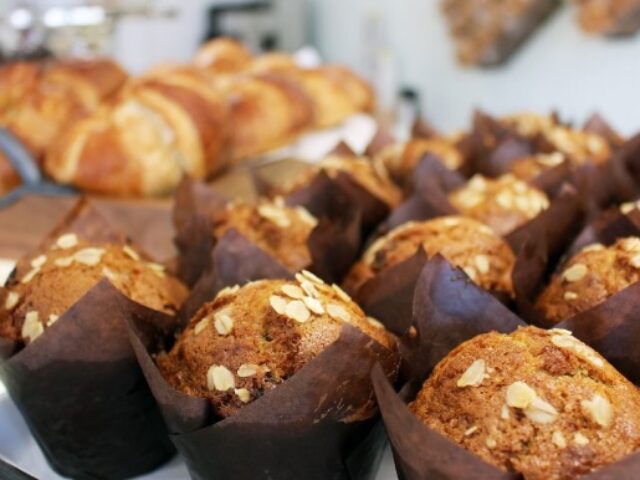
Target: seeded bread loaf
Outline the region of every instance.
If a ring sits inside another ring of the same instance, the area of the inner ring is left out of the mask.
[[[539,297],[536,305],[549,321],[557,323],[595,306],[634,283],[640,280],[640,238],[634,237],[629,237],[619,240],[611,246],[605,246],[601,244],[594,244],[587,246],[567,261],[561,272],[553,276],[552,280]]]
[[[234,229],[281,262],[283,266],[293,271],[298,271],[309,266],[312,259],[307,245],[307,241],[311,232],[317,224],[317,219],[303,207],[287,207],[279,197],[272,202],[265,199],[254,205],[243,203],[231,203],[223,210],[215,212],[213,216],[214,236],[219,239],[230,229]]]
[[[29,343],[33,341],[104,277],[108,278],[115,287],[128,297],[151,308],[171,314],[175,313],[186,297],[187,291],[179,281],[166,274],[162,265],[150,262],[129,246],[89,243],[72,234],[66,234],[59,237],[49,250],[36,253],[29,260],[29,268],[9,281],[0,309],[6,312],[0,316],[0,336]]]
[[[246,404],[258,398],[293,375],[338,338],[343,322],[353,325],[385,347],[395,350],[395,340],[379,322],[366,316],[358,306],[337,286],[329,286],[308,271],[296,275],[296,281],[263,280],[222,290],[214,300],[204,305],[191,320],[170,351],[157,356],[157,364],[164,377],[176,389],[190,395],[209,399],[217,415],[224,417],[232,415]],[[362,412],[365,417],[372,412]]]
[[[451,204],[464,215],[488,225],[499,235],[504,236],[535,217],[549,206],[549,201],[545,193],[533,187],[509,174],[504,175],[495,179],[491,179],[478,174],[472,178],[463,186],[450,193],[448,198]]]
[[[448,354],[435,368],[410,408],[422,422],[502,470],[518,472],[527,480],[570,480],[622,458],[640,447],[640,392],[596,352],[575,338],[566,330],[544,330],[526,326],[509,335],[492,332],[478,336],[462,344]]]
[[[383,271],[409,258],[416,253],[421,246],[429,257],[439,253],[454,265],[463,269],[472,280],[483,288],[512,294],[511,274],[515,260],[514,254],[507,243],[486,226],[468,218],[457,216],[446,216],[423,222],[410,222],[399,227],[379,239],[369,247],[361,259],[351,270],[345,280],[344,286],[347,291],[354,293],[368,280]]]

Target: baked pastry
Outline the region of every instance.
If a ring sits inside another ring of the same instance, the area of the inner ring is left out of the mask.
[[[435,137],[433,138],[414,138],[404,143],[392,144],[382,149],[373,160],[375,162],[380,162],[386,169],[391,177],[398,183],[405,183],[422,158],[428,154],[434,155],[448,168],[452,170],[456,170],[462,166],[464,162],[464,158],[462,154],[451,139],[444,137]]]
[[[221,37],[209,41],[200,46],[193,59],[193,63],[197,68],[205,69],[213,74],[226,75],[239,73],[245,70],[250,66],[253,56],[249,50],[241,43],[231,38]]]
[[[511,279],[511,274],[515,261],[514,254],[507,243],[486,226],[471,219],[458,216],[445,216],[422,222],[409,222],[398,227],[376,241],[368,248],[359,262],[355,264],[344,281],[344,287],[348,292],[356,293],[362,285],[379,273],[411,257],[421,247],[429,257],[439,253],[455,266],[462,268],[472,281],[483,288],[512,295],[513,291]]]
[[[640,2],[637,0],[573,0],[578,7],[578,21],[582,29],[588,33],[612,36],[616,36],[629,35],[635,33],[640,27]]]
[[[313,126],[314,118],[313,105],[307,94],[293,82],[280,75],[268,73],[242,75],[233,81],[226,92],[230,105],[230,114],[228,121],[232,128],[232,145],[235,160],[239,161],[286,144],[308,129]]]
[[[0,196],[10,191],[19,185],[21,181],[18,173],[4,153],[0,150]]]
[[[369,159],[346,155],[333,154],[324,158],[314,167],[307,170],[290,184],[285,186],[285,190],[290,192],[304,187],[321,171],[325,172],[330,178],[336,178],[341,174],[346,174],[349,178],[375,198],[382,202],[390,208],[396,207],[402,201],[402,194],[398,187],[391,181],[385,169],[373,163]]]
[[[133,300],[154,309],[170,314],[176,313],[187,293],[186,288],[177,280],[166,273],[163,266],[149,261],[128,245],[88,243],[74,233],[61,235],[47,250],[42,250],[29,257],[23,268],[19,267],[16,275],[10,279],[0,309],[6,312],[0,316],[0,337],[31,343],[105,276],[117,289]]]
[[[203,179],[225,167],[229,158],[230,133],[228,129],[228,110],[224,97],[211,88],[204,79],[179,71],[174,74],[147,76],[132,82],[112,105],[106,106],[73,126],[50,151],[45,163],[46,172],[57,181],[90,191],[115,195],[163,195],[173,190],[185,175]]]
[[[396,349],[394,337],[385,330],[381,323],[367,317],[362,311],[339,287],[328,285],[304,270],[294,281],[276,280],[263,280],[223,290],[210,302],[206,304],[195,314],[170,351],[157,355],[157,364],[165,379],[176,389],[189,395],[208,398],[217,416],[228,417],[293,375],[337,339],[345,322],[359,329],[373,340],[390,349]],[[365,411],[354,416],[366,418],[373,412]]]
[[[549,201],[545,193],[516,178],[509,173],[495,179],[488,178],[478,174],[473,177],[463,186],[451,192],[448,196],[450,203],[464,215],[477,220],[489,226],[499,235],[504,236],[535,217],[549,206]]]
[[[10,65],[0,68],[0,86],[4,91],[0,99],[0,125],[6,128],[21,140],[34,157],[39,161],[67,126],[97,109],[102,102],[113,96],[126,79],[126,74],[114,61],[103,59],[94,60],[78,60],[40,64],[35,63]]]
[[[493,332],[477,336],[454,349],[437,365],[410,406],[411,411],[426,425],[504,471],[518,472],[527,480],[569,480],[588,473],[604,465],[617,461],[640,447],[640,395],[639,390],[596,352],[575,338],[567,330],[544,330],[526,326],[508,335]]]
[[[554,323],[562,321],[599,304],[608,298],[634,283],[640,280],[640,238],[634,237],[627,237],[616,241],[612,246],[605,246],[598,243],[586,246],[566,262],[560,272],[553,276],[550,283],[544,290],[537,300],[536,305],[546,318]]]
[[[441,7],[449,26],[449,30],[455,42],[457,57],[460,62],[467,65],[493,66],[504,62],[536,30],[550,13],[558,6],[558,2],[554,0],[510,0],[497,2],[479,3],[472,0],[442,0]]]
[[[212,215],[213,231],[214,237],[219,239],[230,229],[236,230],[279,261],[282,265],[293,272],[309,267],[312,261],[307,242],[309,235],[317,224],[317,219],[303,207],[289,207],[283,204],[281,197],[272,202],[265,199],[254,205],[238,202],[228,204],[225,209],[217,211]]]
[[[509,167],[510,172],[517,178],[524,181],[529,181],[534,179],[546,171],[559,166],[566,161],[565,156],[559,152],[555,152],[551,153],[539,153],[531,156],[518,159],[511,163]]]
[[[605,138],[595,133],[576,129],[561,124],[555,116],[551,115],[546,116],[528,113],[514,115],[504,117],[500,120],[507,126],[514,128],[516,132],[525,137],[538,140],[545,153],[551,153],[557,151],[565,155],[572,165],[579,166],[587,162],[591,162],[598,166],[607,162],[611,156],[611,147]]]

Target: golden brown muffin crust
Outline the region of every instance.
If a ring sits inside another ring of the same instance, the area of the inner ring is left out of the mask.
[[[512,294],[511,274],[515,260],[514,254],[506,242],[498,236],[488,227],[468,218],[457,216],[446,216],[423,222],[410,222],[395,229],[375,242],[368,248],[363,257],[352,269],[345,280],[344,285],[347,291],[355,292],[368,280],[384,270],[409,258],[416,253],[417,249],[421,246],[429,257],[439,253],[455,266],[462,268],[473,281],[483,288]]]
[[[235,229],[244,236],[254,242],[265,251],[279,260],[284,266],[292,271],[297,271],[310,265],[312,259],[307,244],[308,237],[317,224],[317,220],[303,207],[287,207],[280,197],[273,201],[261,200],[257,205],[251,205],[244,203],[230,203],[224,210],[217,212],[213,215],[214,229],[214,236],[219,239],[231,228]]]
[[[64,234],[48,250],[39,252],[29,257],[30,269],[10,281],[0,309],[8,311],[8,315],[1,315],[0,336],[27,343],[34,340],[104,277],[108,278],[115,287],[128,297],[150,308],[172,314],[176,312],[187,295],[187,290],[179,281],[166,274],[163,266],[149,261],[129,246],[90,243],[78,238],[75,234]]]
[[[337,286],[329,286],[313,275],[305,271],[296,275],[296,281],[274,280],[263,280],[222,290],[212,302],[204,305],[195,315],[169,352],[158,355],[157,363],[162,374],[173,387],[189,395],[208,398],[220,417],[232,416],[245,404],[258,398],[294,374],[339,337],[343,322],[353,325],[387,348],[395,348],[395,341],[379,322],[367,318],[360,308]]]
[[[535,217],[549,206],[549,201],[545,193],[516,178],[511,174],[506,174],[493,180],[478,174],[469,180],[466,184],[450,193],[448,197],[451,204],[464,215],[479,221],[489,226],[499,235],[504,236]]]
[[[522,473],[526,480],[569,480],[616,461],[640,447],[640,392],[597,353],[564,330],[555,329],[547,331],[527,326],[507,335],[493,332],[478,336],[458,346],[437,365],[410,408],[422,422],[499,468]]]
[[[553,276],[552,280],[539,297],[536,304],[547,319],[557,323],[595,306],[634,283],[640,280],[640,239],[635,236],[617,240],[613,245],[606,247],[601,244],[594,244],[587,246],[566,262],[561,272]]]
[[[511,173],[517,178],[524,181],[529,181],[534,179],[538,176],[546,171],[561,165],[565,160],[565,156],[559,152],[553,152],[555,153],[545,154],[543,153],[534,155],[529,157],[524,157],[514,161],[510,168]]]

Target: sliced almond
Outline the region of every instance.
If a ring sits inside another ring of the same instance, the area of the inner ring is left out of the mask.
[[[632,267],[636,268],[640,268],[640,254],[637,254],[631,258],[629,262]]]
[[[205,316],[205,317],[198,321],[194,327],[194,334],[197,335],[201,333],[203,331],[210,325],[211,321],[211,317],[209,316]]]
[[[318,299],[309,297],[303,297],[302,300],[308,309],[315,314],[320,315],[324,314],[325,310],[321,303]]]
[[[281,228],[286,228],[291,225],[291,221],[284,210],[274,205],[268,204],[263,204],[258,207],[258,213],[260,216],[273,223],[277,226]]]
[[[335,291],[339,298],[346,302],[350,302],[353,300],[352,299],[341,287],[336,284],[332,284],[331,286],[334,291]]]
[[[556,420],[558,413],[556,409],[550,404],[536,395],[527,407],[524,408],[525,415],[531,420],[537,423],[544,424],[552,423]]]
[[[4,305],[5,309],[10,311],[11,310],[16,307],[20,299],[20,295],[16,292],[10,291],[12,292],[9,292],[5,300],[5,304]]]
[[[33,259],[32,260],[30,264],[32,268],[39,268],[43,266],[46,262],[47,258],[47,256],[43,254],[38,256]]]
[[[640,238],[636,237],[630,237],[622,239],[620,243],[622,247],[625,251],[633,253],[640,252]]]
[[[281,291],[286,295],[291,298],[296,299],[302,299],[305,295],[304,291],[299,287],[294,285],[288,284],[286,284],[281,287]]]
[[[579,432],[578,432],[574,434],[574,443],[580,446],[584,446],[588,444],[589,444],[589,440],[586,436]]]
[[[87,266],[95,266],[99,264],[105,252],[102,248],[89,247],[76,251],[73,255],[73,257],[76,262]]]
[[[347,310],[343,306],[331,303],[326,306],[326,310],[330,317],[347,323],[351,323],[351,317]]]
[[[314,274],[306,270],[301,270],[301,274],[311,281],[320,285],[324,285],[325,282]]]
[[[214,326],[219,335],[225,336],[228,335],[232,332],[234,324],[233,320],[230,316],[227,311],[222,311],[214,313]]]
[[[302,289],[308,296],[313,298],[317,298],[319,297],[319,293],[314,284],[307,280],[303,278],[303,279],[300,283],[300,285]]]
[[[567,445],[566,440],[562,432],[558,431],[554,431],[552,435],[552,443],[559,448],[564,449]]]
[[[286,305],[284,314],[288,317],[295,321],[299,323],[304,323],[308,321],[310,317],[310,313],[309,310],[302,301],[298,300],[293,300]]]
[[[56,241],[56,246],[61,249],[67,249],[72,248],[78,244],[78,239],[76,234],[72,233],[68,233],[60,236]]]
[[[501,408],[501,411],[500,416],[502,420],[509,420],[510,416],[510,413],[508,405],[504,404],[503,404]]]
[[[44,332],[44,328],[42,324],[39,320],[39,313],[36,311],[30,311],[26,313],[26,314],[21,331],[21,334],[24,339],[28,339],[31,343],[37,338]]]
[[[53,325],[59,318],[59,315],[53,313],[49,315],[47,322],[47,327],[49,327]]]
[[[122,248],[124,254],[128,256],[130,258],[135,261],[139,261],[141,257],[140,256],[133,248],[128,245],[124,245]]]
[[[523,409],[529,406],[536,397],[536,392],[524,382],[520,381],[516,381],[507,387],[506,396],[506,404],[511,407]]]
[[[284,316],[287,304],[287,300],[281,296],[275,295],[271,295],[269,300],[270,302],[270,306],[279,314]]]
[[[486,446],[490,449],[496,448],[497,444],[496,440],[491,437],[487,437],[485,441]]]
[[[462,269],[469,278],[471,280],[475,282],[477,281],[477,273],[475,268],[471,266],[467,266]]]
[[[146,266],[150,269],[157,275],[162,278],[166,276],[165,271],[166,270],[165,266],[157,263],[152,262],[148,262],[147,261]]]
[[[314,227],[318,224],[318,220],[307,210],[303,207],[299,206],[297,208],[296,206],[296,211],[301,220],[306,223],[312,227]]]
[[[574,300],[578,298],[578,294],[574,292],[570,291],[566,291],[563,296],[564,299],[570,301]]]
[[[461,376],[457,382],[457,386],[461,388],[471,386],[475,387],[480,385],[484,379],[485,375],[486,367],[485,361],[482,359],[478,359],[473,362]]]
[[[207,386],[209,390],[226,391],[235,388],[235,380],[231,371],[225,367],[220,365],[212,365],[207,372]]]
[[[464,434],[465,436],[469,436],[478,431],[478,427],[477,426],[473,426],[464,431]]]
[[[490,264],[489,257],[485,255],[479,254],[481,255],[476,255],[475,259],[474,257],[474,262],[477,269],[481,274],[486,274],[489,272],[490,268]]]
[[[251,396],[250,395],[250,391],[245,388],[240,388],[238,389],[234,389],[234,392],[237,397],[244,403],[250,402],[249,401]]]
[[[237,375],[242,378],[250,377],[256,375],[259,370],[259,366],[254,364],[243,364],[238,368],[237,373]]]
[[[562,278],[566,281],[571,283],[579,281],[585,277],[588,272],[587,266],[581,263],[576,263],[564,271]]]
[[[613,419],[613,409],[609,401],[599,394],[595,394],[590,400],[581,400],[581,406],[586,415],[594,422],[600,426],[606,428],[610,426]]]
[[[226,287],[219,291],[217,295],[218,297],[223,296],[231,295],[237,293],[237,292],[240,288],[240,286],[238,285],[232,285],[234,286],[230,286]]]
[[[23,284],[28,284],[40,271],[40,269],[41,268],[37,267],[32,269],[24,275],[20,282]]]
[[[380,330],[384,330],[385,328],[384,324],[373,317],[367,316],[366,318],[368,323],[375,328]]]
[[[67,257],[62,257],[55,259],[53,263],[54,263],[55,266],[65,268],[70,266],[74,261],[74,260],[73,256],[69,256]]]

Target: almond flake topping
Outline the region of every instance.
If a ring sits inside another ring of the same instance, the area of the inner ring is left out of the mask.
[[[256,375],[260,367],[258,365],[252,364],[243,364],[238,368],[237,373],[237,375],[242,378],[250,377]]]
[[[288,284],[286,284],[281,287],[281,291],[286,295],[291,298],[296,299],[300,299],[304,297],[304,291],[299,287],[294,285]]]
[[[581,433],[577,432],[574,436],[574,443],[580,446],[584,446],[588,444],[589,444],[589,439]]]
[[[88,247],[77,251],[73,254],[73,257],[76,262],[88,266],[95,266],[99,264],[105,252],[105,250],[101,248]]]
[[[218,334],[225,336],[231,333],[233,329],[234,323],[233,319],[229,315],[227,311],[221,311],[214,314],[214,326]]]
[[[39,268],[43,266],[46,263],[47,257],[46,255],[42,254],[32,260],[30,264],[32,268]]]
[[[55,259],[53,263],[54,263],[55,266],[65,268],[70,266],[74,261],[74,260],[73,256],[69,256],[67,257],[62,257]]]
[[[36,311],[29,311],[26,315],[24,321],[21,331],[21,334],[24,339],[29,339],[30,342],[32,342],[37,338],[44,332],[44,328],[42,324],[39,320],[39,313]]]
[[[49,327],[53,325],[59,318],[59,315],[53,313],[49,315],[47,322],[47,327]]]
[[[56,241],[56,246],[61,249],[67,249],[72,248],[78,244],[78,239],[76,234],[72,233],[68,233],[60,236]]]
[[[585,277],[588,272],[587,266],[581,263],[577,263],[565,270],[562,276],[564,280],[571,283],[579,281]]]
[[[613,419],[613,410],[609,401],[599,394],[595,394],[590,400],[581,400],[581,407],[590,419],[600,426],[606,428],[610,426]]]
[[[325,313],[325,310],[320,301],[314,298],[308,297],[303,297],[303,301],[306,307],[312,312],[318,315],[321,315]]]
[[[565,437],[564,436],[560,431],[554,431],[552,435],[552,440],[553,444],[559,448],[563,449],[567,446]]]
[[[331,303],[327,305],[326,309],[329,316],[333,318],[347,323],[351,322],[351,316],[343,306]]]
[[[306,270],[301,270],[301,274],[311,281],[320,285],[324,285],[325,282],[314,274]]]
[[[128,245],[124,245],[122,248],[124,254],[128,256],[130,258],[135,261],[139,261],[141,257],[140,256],[133,248]]]
[[[378,320],[372,317],[368,316],[366,318],[368,323],[375,328],[380,330],[384,330],[385,328],[384,324]]]
[[[490,263],[489,258],[485,255],[477,255],[474,260],[475,265],[480,273],[482,274],[486,274],[489,272],[490,268]]]
[[[271,307],[279,314],[284,316],[287,304],[287,300],[281,296],[275,295],[271,295],[269,301]]]
[[[249,402],[250,398],[250,391],[245,388],[240,388],[238,389],[234,389],[234,392],[243,403],[245,403]]]
[[[194,334],[197,335],[201,333],[203,331],[209,326],[211,321],[211,316],[207,316],[198,321],[194,327]]]
[[[302,301],[298,300],[293,300],[287,304],[285,310],[284,314],[291,319],[299,323],[304,323],[308,321],[310,317],[310,313],[309,310]]]
[[[11,310],[16,307],[20,299],[19,293],[11,291],[13,292],[9,292],[5,300],[5,306],[4,304],[5,309],[10,311]]]
[[[40,272],[40,268],[39,267],[31,269],[29,272],[27,272],[21,280],[22,285],[23,284],[27,284]]]
[[[351,302],[352,300],[350,296],[339,286],[336,284],[332,284],[332,289],[335,291],[339,298],[346,302]]]
[[[506,402],[508,406],[523,409],[528,407],[536,396],[536,392],[524,382],[516,381],[507,387],[506,398]]]
[[[478,359],[473,362],[462,375],[457,382],[457,386],[463,388],[461,387],[473,386],[475,387],[480,385],[485,377],[486,365],[484,359]]]
[[[207,386],[209,390],[226,391],[235,388],[235,380],[233,375],[230,370],[223,366],[219,365],[212,365],[207,372]]]

